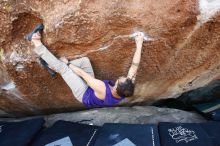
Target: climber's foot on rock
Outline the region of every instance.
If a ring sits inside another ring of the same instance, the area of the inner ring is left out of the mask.
[[[31,41],[33,42],[37,40],[41,40],[41,35],[38,31],[36,34],[35,32],[32,36]]]
[[[33,31],[29,33],[26,37],[26,38],[28,41],[32,41],[33,35],[38,32],[42,31],[44,29],[44,25],[43,24],[39,24],[32,30]]]
[[[33,43],[35,47],[37,47],[41,45],[42,45],[41,39],[41,35],[38,31],[36,34],[35,32],[32,36],[31,40]]]

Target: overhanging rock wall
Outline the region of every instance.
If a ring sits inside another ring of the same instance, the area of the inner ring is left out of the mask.
[[[104,0],[58,0],[54,1],[42,0],[5,0],[0,2],[0,30],[1,34],[0,41],[0,55],[2,62],[0,65],[0,74],[1,90],[0,108],[4,113],[29,114],[40,114],[81,108],[83,106],[75,100],[70,90],[60,76],[52,78],[40,64],[36,56],[32,51],[33,47],[30,43],[24,40],[24,36],[28,32],[38,23],[43,22],[46,28],[43,35],[43,39],[48,48],[52,52],[58,57],[65,56],[69,59],[73,59],[82,56],[88,56],[91,60],[97,78],[102,79],[110,79],[115,80],[119,76],[126,74],[131,63],[135,48],[134,40],[127,37],[135,31],[143,31],[153,39],[144,43],[141,62],[138,72],[135,92],[135,96],[127,100],[122,104],[127,104],[139,102],[152,102],[158,99],[176,97],[182,93],[205,85],[214,80],[220,78],[220,40],[220,11],[219,13],[220,3],[218,0],[160,0],[156,1],[136,0],[114,0],[110,1]]]

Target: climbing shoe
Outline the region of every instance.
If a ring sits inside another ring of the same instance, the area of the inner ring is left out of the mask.
[[[29,33],[26,37],[27,40],[29,41],[33,40],[32,39],[33,34],[39,31],[42,31],[44,29],[44,25],[40,23],[41,24],[39,24],[32,30],[33,31]]]

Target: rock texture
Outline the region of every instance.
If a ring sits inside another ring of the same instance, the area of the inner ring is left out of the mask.
[[[61,120],[81,123],[86,124],[102,126],[105,123],[119,123],[140,124],[157,124],[160,122],[167,122],[188,123],[195,123],[206,122],[206,120],[202,117],[196,113],[181,111],[181,110],[165,108],[159,108],[151,106],[136,106],[132,107],[119,107],[103,108],[93,109],[85,111],[74,112],[68,113],[63,113],[44,116],[45,121],[47,126],[52,126],[56,121]],[[30,117],[26,118],[22,118],[18,119],[10,118],[1,118],[0,121],[18,121],[22,120],[36,118],[34,117]]]
[[[194,90],[187,92],[184,93],[179,97],[177,99],[187,105],[197,104],[202,103],[214,101],[218,99],[219,99],[220,95],[220,80],[216,80],[203,87],[198,88],[195,90]]]
[[[43,22],[46,27],[43,35],[45,44],[57,57],[62,56],[72,59],[83,56],[88,56],[91,60],[97,78],[102,79],[110,79],[115,80],[118,76],[125,75],[131,62],[135,49],[134,40],[130,39],[129,35],[136,31],[143,31],[153,39],[150,41],[146,41],[144,45],[140,67],[138,72],[135,93],[134,97],[126,100],[123,104],[128,104],[140,102],[145,102],[149,103],[159,99],[177,97],[184,92],[203,86],[212,81],[220,78],[220,70],[219,66],[220,58],[219,40],[220,36],[220,2],[217,0],[159,0],[155,1],[135,0],[58,0],[54,1],[42,0],[4,0],[0,2],[0,30],[1,34],[0,41],[0,55],[2,62],[0,65],[0,80],[1,84],[0,97],[0,108],[6,113],[23,115],[24,114],[39,114],[64,111],[82,108],[82,105],[75,100],[70,90],[59,75],[52,79],[45,69],[40,65],[36,56],[32,51],[33,46],[24,40],[24,36],[28,32],[39,22]]]
[[[108,108],[94,109],[86,111],[77,112],[51,115],[46,117],[47,125],[51,125],[57,121],[59,120],[63,120],[67,121],[76,122],[87,124],[91,124],[101,126],[105,123],[119,123],[140,124],[146,124],[148,123],[157,124],[160,122],[167,122],[188,123],[194,123],[205,122],[206,120],[198,114],[194,113],[187,112],[175,109],[164,108],[160,108],[148,106],[135,106],[133,107],[120,107]]]

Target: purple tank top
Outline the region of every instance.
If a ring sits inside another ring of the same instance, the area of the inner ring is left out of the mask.
[[[119,99],[114,97],[111,92],[109,85],[114,86],[114,83],[112,81],[108,80],[103,80],[103,81],[105,84],[106,88],[106,92],[105,99],[103,100],[100,99],[95,96],[94,91],[91,87],[88,87],[88,88],[84,94],[83,97],[82,101],[85,106],[88,107],[99,107],[110,106],[114,105],[118,103],[125,98],[123,97]]]

